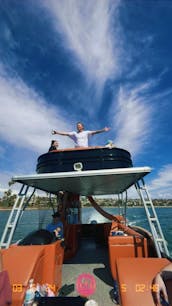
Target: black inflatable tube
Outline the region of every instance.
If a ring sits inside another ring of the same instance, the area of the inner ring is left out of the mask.
[[[125,168],[132,167],[132,163],[131,156],[129,152],[123,149],[117,148],[92,148],[88,149],[70,150],[62,150],[49,152],[42,155],[38,158],[36,171],[39,173],[46,173],[63,172],[74,171],[74,166],[77,162],[82,164],[82,170],[93,170],[104,169],[121,168]]]

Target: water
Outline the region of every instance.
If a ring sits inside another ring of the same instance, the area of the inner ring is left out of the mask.
[[[26,210],[21,219],[16,230],[14,237],[13,242],[17,241],[25,236],[29,233],[39,228],[45,228],[48,223],[51,222],[51,218],[52,212],[51,210]],[[156,210],[163,232],[166,239],[168,243],[168,248],[170,253],[172,257],[172,225],[171,221],[172,211],[172,207],[167,208],[161,207],[157,207]],[[146,218],[144,208],[140,207],[132,207],[127,209],[127,218],[130,225],[137,225],[145,228],[149,230],[149,226]],[[91,207],[83,208],[82,213],[82,223],[89,223],[94,220],[99,223],[106,221],[107,220]],[[5,224],[9,215],[10,211],[0,211],[0,237],[1,237]],[[112,214],[118,214],[118,208],[106,208],[106,211]]]

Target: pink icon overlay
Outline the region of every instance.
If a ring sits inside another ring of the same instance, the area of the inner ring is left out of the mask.
[[[82,273],[77,277],[76,284],[76,290],[79,294],[80,295],[84,297],[88,297],[95,293],[96,287],[96,281],[93,275],[89,273]]]

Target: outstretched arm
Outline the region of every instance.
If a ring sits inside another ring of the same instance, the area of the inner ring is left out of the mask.
[[[111,129],[108,127],[106,127],[100,130],[92,131],[89,133],[92,135],[100,133],[109,131]]]
[[[65,132],[59,132],[55,130],[53,130],[52,133],[52,135],[58,134],[59,135],[65,136],[69,136],[69,133]]]

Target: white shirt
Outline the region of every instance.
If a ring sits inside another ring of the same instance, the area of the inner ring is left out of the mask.
[[[74,131],[69,133],[69,137],[75,142],[75,147],[87,147],[89,146],[88,142],[89,140],[89,136],[91,136],[91,131],[87,131],[77,132]]]

